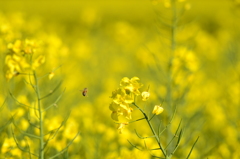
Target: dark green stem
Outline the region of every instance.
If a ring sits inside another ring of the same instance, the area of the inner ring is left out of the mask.
[[[162,145],[160,141],[160,139],[156,132],[155,131],[151,123],[150,122],[149,118],[148,117],[144,111],[138,106],[134,103],[132,104],[137,107],[141,112],[144,116],[144,117],[146,120],[153,134],[154,135],[157,142],[159,146],[159,147],[161,150],[164,156],[167,157],[167,154]]]

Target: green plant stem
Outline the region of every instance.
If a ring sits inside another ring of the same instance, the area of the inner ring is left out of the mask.
[[[176,4],[175,0],[171,0],[172,8],[172,19],[171,34],[171,50],[174,51],[176,47],[176,33],[177,21],[177,17]]]
[[[172,65],[174,57],[174,53],[176,49],[176,37],[177,19],[176,0],[171,0],[171,13],[172,17],[171,32],[171,42],[170,40],[171,47],[169,60],[168,67],[168,77],[167,94],[166,98],[167,100],[168,105],[169,117],[169,119],[172,113],[172,109],[173,103],[174,102],[172,96],[173,91],[172,84],[173,81],[172,76]],[[171,132],[169,128],[167,131],[169,135],[168,135],[167,139],[168,143],[171,139]],[[170,151],[172,148],[171,144],[169,147]]]
[[[40,92],[39,90],[38,79],[35,71],[33,71],[34,78],[35,82],[35,91],[37,96],[38,104],[39,121],[40,122],[39,124],[40,128],[39,126],[40,130],[40,141],[39,145],[40,143],[39,154],[39,159],[44,159],[44,136],[43,121],[43,116],[41,102]]]
[[[150,122],[150,119],[149,121],[148,117],[144,111],[138,106],[134,103],[132,104],[137,107],[141,112],[144,116],[153,134],[154,135],[157,142],[159,146],[159,147],[161,150],[164,156],[167,157],[167,154],[162,145],[160,141],[160,140],[159,136],[158,136]]]

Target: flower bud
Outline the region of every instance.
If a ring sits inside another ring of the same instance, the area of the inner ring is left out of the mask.
[[[141,96],[142,94],[142,99],[143,101],[147,101],[149,99],[150,93],[146,91],[142,92]]]
[[[162,113],[164,109],[160,106],[159,105],[155,105],[155,106],[152,112],[153,114],[158,115]]]
[[[125,126],[129,124],[128,122],[124,123],[121,123],[119,124],[117,130],[118,128],[119,133],[122,134],[122,132],[125,127]]]

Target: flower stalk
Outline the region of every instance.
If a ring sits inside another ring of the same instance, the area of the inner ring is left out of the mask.
[[[46,131],[45,130],[44,124],[46,120],[45,118],[45,114],[50,108],[54,108],[57,104],[63,95],[64,91],[55,99],[54,103],[48,106],[42,105],[42,99],[48,99],[52,94],[56,93],[56,89],[60,88],[62,82],[59,82],[47,95],[41,96],[40,86],[40,82],[44,77],[49,78],[50,81],[53,77],[55,71],[62,66],[60,66],[52,70],[52,73],[48,73],[38,78],[36,69],[38,69],[45,61],[45,56],[43,55],[36,56],[34,52],[28,50],[35,50],[31,48],[29,48],[25,51],[26,49],[24,43],[19,40],[9,46],[9,52],[6,56],[6,77],[8,81],[15,76],[24,75],[22,76],[28,75],[26,79],[25,78],[25,83],[30,85],[33,89],[36,100],[34,100],[34,106],[32,106],[29,104],[25,104],[25,100],[24,102],[19,101],[13,94],[9,89],[9,93],[12,98],[16,103],[19,106],[26,108],[29,112],[27,115],[27,119],[28,123],[25,125],[29,126],[29,129],[25,130],[18,126],[19,125],[14,118],[15,118],[14,114],[11,121],[13,125],[11,128],[12,132],[12,136],[18,149],[29,154],[29,158],[32,158],[32,156],[36,156],[39,159],[44,159],[47,157],[44,151],[48,145],[49,141],[57,137],[67,120],[68,116],[67,117],[58,128],[52,130]],[[18,136],[15,132],[13,126],[20,132],[21,136],[26,136],[33,140],[37,139],[39,142],[35,149],[31,148],[26,139],[24,139],[26,144],[23,147],[20,143],[17,138]],[[66,147],[57,153],[53,154],[51,158],[55,158],[61,154],[67,153],[68,148],[78,136],[79,132],[72,138],[66,146]],[[29,109],[33,110],[37,119],[35,122],[31,121],[31,115]],[[33,130],[37,130],[37,135]],[[33,59],[33,53],[35,58],[37,59]],[[48,139],[44,138],[48,135]],[[23,73],[27,71],[29,73]],[[29,101],[29,103],[33,102],[33,101]]]
[[[162,145],[160,141],[160,139],[156,132],[155,131],[149,119],[148,120],[148,116],[146,114],[137,104],[133,103],[132,104],[139,109],[144,116],[153,134],[158,144],[160,149],[165,157],[167,157],[167,154]]]
[[[39,159],[44,159],[44,131],[43,120],[44,120],[41,103],[41,98],[39,88],[39,84],[38,79],[36,73],[36,71],[33,71],[34,78],[35,82],[35,90],[37,98],[38,107],[39,121],[40,137],[40,141],[39,146],[40,144],[39,151]]]

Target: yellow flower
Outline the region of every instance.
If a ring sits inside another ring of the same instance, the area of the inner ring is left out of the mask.
[[[164,109],[160,106],[159,105],[155,105],[155,106],[152,112],[153,114],[158,115],[162,113]]]
[[[118,126],[118,128],[117,128],[119,133],[122,134],[122,132],[126,125],[128,125],[128,122],[124,123],[120,123]]]
[[[109,107],[109,108],[112,112],[111,117],[112,119],[118,121],[118,117],[120,116],[124,116],[127,120],[131,119],[131,116],[133,109],[128,105],[131,104],[134,102],[134,96],[140,94],[139,88],[142,87],[142,84],[138,82],[139,78],[138,77],[134,77],[130,79],[126,77],[125,77],[121,80],[120,84],[120,88],[112,92],[112,96],[111,97],[113,100]]]
[[[55,73],[54,72],[50,72],[48,76],[48,77],[50,80],[54,77]]]
[[[120,83],[120,87],[122,87],[126,92],[128,94],[132,93],[136,95],[140,95],[140,91],[138,89],[144,85],[140,83],[137,82],[140,80],[138,77],[134,77],[130,79],[128,77],[124,77],[121,81]]]
[[[8,49],[15,53],[20,53],[22,50],[22,41],[18,40],[16,40],[14,44],[10,43],[8,45]]]
[[[16,142],[15,144],[14,138],[10,137],[12,138],[5,138],[4,141],[1,146],[1,154],[9,153],[13,156],[17,156],[15,157],[19,158],[21,157],[21,150],[16,147]],[[22,146],[21,144],[20,146]]]
[[[24,41],[24,45],[23,50],[25,54],[31,54],[35,52],[35,50],[36,46],[37,48],[36,43],[37,42],[33,41],[27,39]]]
[[[128,104],[124,105],[123,104],[121,105],[114,102],[112,102],[109,107],[109,108],[112,112],[111,117],[112,119],[118,121],[118,117],[120,116],[124,116],[127,119],[131,119],[131,114],[133,110]]]
[[[15,43],[9,43],[8,45],[8,49],[13,53],[18,54],[22,53],[20,54],[30,54],[34,52],[35,52],[36,45],[35,41],[31,41],[27,39],[25,41],[17,40],[16,39]]]
[[[25,41],[17,40],[13,43],[9,43],[8,46],[9,51],[6,56],[5,59],[5,66],[6,66],[4,70],[5,72],[5,76],[8,81],[15,76],[19,75],[19,73],[24,72],[28,67],[29,69],[30,65],[28,58],[24,55],[33,53],[36,46],[35,42],[27,40]],[[33,63],[34,68],[38,67],[39,65],[43,63],[45,59],[41,57],[40,57]]]
[[[146,91],[142,92],[141,96],[142,94],[142,99],[143,101],[147,101],[149,99],[150,93],[147,91]]]
[[[130,104],[134,102],[134,96],[132,94],[128,94],[124,89],[120,88],[119,88],[113,92],[112,93],[112,97],[110,98],[113,98],[113,101],[118,104],[124,104],[122,105],[129,104]]]
[[[35,69],[41,65],[45,62],[45,56],[41,55],[36,59],[35,60],[33,63],[33,67],[32,65],[33,69]]]

